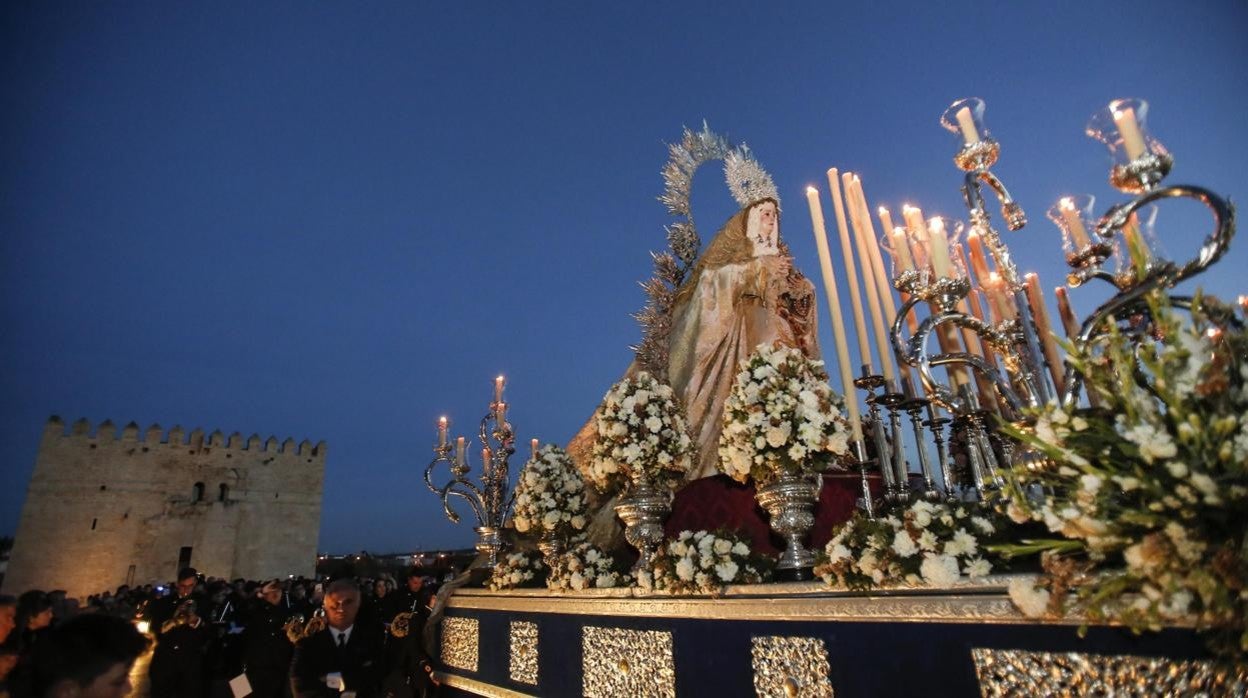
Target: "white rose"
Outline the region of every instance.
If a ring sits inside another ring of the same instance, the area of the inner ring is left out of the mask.
[[[715,571],[720,580],[726,583],[732,581],[735,577],[738,571],[738,566],[735,562],[728,560],[715,566]]]
[[[938,587],[949,587],[956,583],[960,576],[956,559],[949,555],[943,555],[927,554],[920,566],[920,574],[928,584]]]
[[[691,581],[694,577],[695,569],[692,562],[689,558],[682,558],[676,565],[675,569],[678,577],[684,581]]]

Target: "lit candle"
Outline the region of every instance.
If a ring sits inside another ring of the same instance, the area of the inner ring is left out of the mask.
[[[838,173],[836,168],[832,168],[827,171],[828,179],[840,236],[842,256],[846,268],[847,282],[849,287],[858,347],[862,363],[871,371],[872,360],[869,345],[868,331],[864,316],[858,284],[858,276],[854,259],[849,228],[846,220]]]
[[[502,402],[505,380],[503,375],[498,375],[495,380],[494,402],[497,403]]]
[[[536,437],[531,440],[531,447],[532,459],[536,461],[537,457],[539,448],[539,441]]]
[[[438,422],[438,448],[445,448],[447,444],[447,437],[448,421],[446,416],[441,416]]]
[[[873,238],[871,222],[862,194],[860,180],[856,174],[848,173],[841,176],[845,186],[847,205],[849,209],[860,261],[863,267],[863,277],[867,292],[868,304],[871,312],[877,349],[881,362],[882,374],[886,382],[893,383],[894,377],[892,354],[887,327],[891,324],[881,286],[882,265],[877,265],[878,245]]]
[[[844,325],[834,271],[831,261],[825,223],[817,190],[812,187],[807,187],[807,196],[824,285],[832,320],[832,326],[842,384],[842,393],[845,399],[847,414],[854,441],[862,442],[861,429],[856,391],[853,385],[852,370],[844,329]]]
[[[504,428],[506,423],[505,419],[506,409],[506,403],[502,402],[497,402],[495,413],[497,428],[501,430]]]
[[[1090,246],[1091,242],[1078,210],[1070,197],[1065,197],[1059,200],[1059,207],[1062,217],[1066,224],[1073,246],[1076,251],[1082,250]]]
[[[492,453],[490,447],[485,447],[482,451],[482,464],[483,475],[488,475],[492,468]]]
[[[1237,302],[1243,312],[1248,313],[1248,295],[1241,295],[1237,297]]]
[[[988,279],[989,273],[982,241],[977,231],[973,229],[967,233],[967,244],[969,251],[971,266],[974,271],[974,275],[977,282],[982,285]]]
[[[997,322],[1003,322],[1014,319],[1018,316],[1013,302],[1008,298],[1005,281],[995,272],[991,272],[984,286],[990,302],[996,316]]]
[[[465,461],[465,437],[457,437],[455,451],[455,462],[459,465],[463,465]]]
[[[881,223],[882,229],[887,232],[893,230],[895,226],[891,218],[891,214],[888,208],[880,205],[877,210],[877,214]]]
[[[1124,147],[1129,160],[1135,160],[1146,153],[1146,145],[1139,127],[1133,108],[1127,107],[1120,110],[1113,109],[1113,117],[1116,126],[1123,140]]]
[[[937,278],[949,278],[954,276],[948,250],[948,241],[943,221],[939,218],[933,217],[928,224],[929,248],[932,264],[933,272]]]
[[[909,248],[908,236],[904,227],[899,226],[891,228],[890,239],[892,250],[896,261],[898,276],[903,272],[914,269],[914,263]]]
[[[956,112],[956,119],[963,138],[966,145],[971,145],[980,141],[980,138],[974,120],[973,116],[969,107],[963,107]]]
[[[1032,272],[1025,275],[1026,292],[1031,313],[1036,325],[1036,330],[1040,337],[1044,354],[1056,391],[1060,394],[1064,392],[1064,367],[1050,323],[1037,274]]]

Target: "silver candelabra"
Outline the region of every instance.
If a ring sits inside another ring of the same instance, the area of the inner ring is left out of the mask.
[[[905,298],[891,327],[891,345],[899,360],[918,373],[923,394],[915,394],[906,377],[901,393],[878,376],[864,374],[854,385],[866,391],[869,411],[865,424],[883,482],[885,505],[905,504],[916,494],[910,486],[902,412],[908,416],[923,482],[919,496],[932,499],[961,497],[961,490],[983,496],[1002,487],[1001,462],[1036,461],[1036,455],[995,434],[994,420],[1023,420],[1025,410],[1056,402],[1071,406],[1081,398],[1082,378],[1068,360],[1058,357],[1046,320],[1021,275],[988,210],[984,187],[998,200],[1007,229],[1017,232],[1027,224],[1026,214],[991,169],[1002,150],[983,125],[983,101],[971,98],[953,103],[942,118],[942,125],[959,136],[961,144],[953,162],[965,172],[962,193],[969,215],[969,228],[992,259],[996,271],[989,275],[1008,305],[992,323],[966,307],[974,286],[959,252],[942,274],[917,249],[907,269],[898,264],[898,251],[891,248],[894,264],[893,285]],[[1062,231],[1071,288],[1098,278],[1113,285],[1117,292],[1080,323],[1064,317],[1070,343],[1077,348],[1088,347],[1114,326],[1139,327],[1148,314],[1147,295],[1156,290],[1168,290],[1208,268],[1226,252],[1235,230],[1232,204],[1205,188],[1187,185],[1160,187],[1174,160],[1143,126],[1147,105],[1139,100],[1116,100],[1091,120],[1086,133],[1107,145],[1114,161],[1109,180],[1117,190],[1136,196],[1093,219],[1090,196],[1083,207],[1067,196],[1048,213]],[[1211,209],[1214,226],[1194,258],[1183,265],[1160,258],[1143,237],[1135,215],[1147,206],[1175,198],[1195,199]],[[977,338],[984,348],[981,353],[949,348],[941,332]],[[969,476],[953,477],[953,456],[947,448],[957,434]],[[875,514],[866,485],[867,450],[858,443],[858,460],[864,464],[864,509]],[[1116,274],[1103,268],[1114,255],[1131,257]],[[1190,298],[1170,295],[1175,307],[1190,307]],[[939,353],[928,349],[934,335],[943,341]],[[909,229],[908,239],[924,238],[928,231]],[[950,383],[942,382],[934,371],[945,367]],[[930,439],[938,455],[933,461],[926,446]],[[931,309],[926,318],[917,318],[922,305]],[[934,408],[941,407],[951,417],[938,417]]]
[[[435,457],[425,469],[424,480],[428,488],[441,499],[446,517],[457,524],[461,518],[452,506],[452,498],[460,498],[468,503],[477,521],[474,531],[477,535],[476,549],[481,554],[475,565],[491,569],[497,565],[499,553],[503,546],[501,531],[511,513],[516,493],[510,487],[509,457],[514,453],[514,434],[506,418],[506,406],[496,393],[496,399],[491,404],[489,413],[482,418],[478,435],[482,446],[482,470],[478,484],[466,476],[471,470],[461,436],[454,448],[447,440],[445,419],[439,424],[439,443],[434,447]],[[441,462],[447,464],[451,478],[442,485],[434,484],[434,471]]]

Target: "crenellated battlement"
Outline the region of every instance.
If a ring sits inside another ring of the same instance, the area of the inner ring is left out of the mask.
[[[271,435],[264,439],[255,433],[244,439],[239,431],[232,432],[227,438],[219,428],[206,436],[203,429],[197,427],[188,434],[182,426],[176,425],[166,431],[158,424],[153,424],[144,430],[135,422],[131,421],[119,431],[111,420],[106,420],[94,426],[84,417],[68,425],[58,416],[53,414],[45,423],[43,440],[56,439],[95,444],[106,443],[115,441],[141,443],[149,448],[156,446],[224,449],[229,450],[278,454],[318,459],[323,462],[327,453],[327,444],[323,440],[314,444],[307,438],[298,443],[290,436],[281,442],[276,436]]]

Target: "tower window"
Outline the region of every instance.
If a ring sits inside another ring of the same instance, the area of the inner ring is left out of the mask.
[[[203,501],[205,490],[205,485],[201,482],[196,482],[193,486],[191,501],[193,503],[197,503]]]
[[[219,491],[218,502],[226,502],[228,497],[229,492],[229,488],[227,484],[221,483],[219,486]]]

